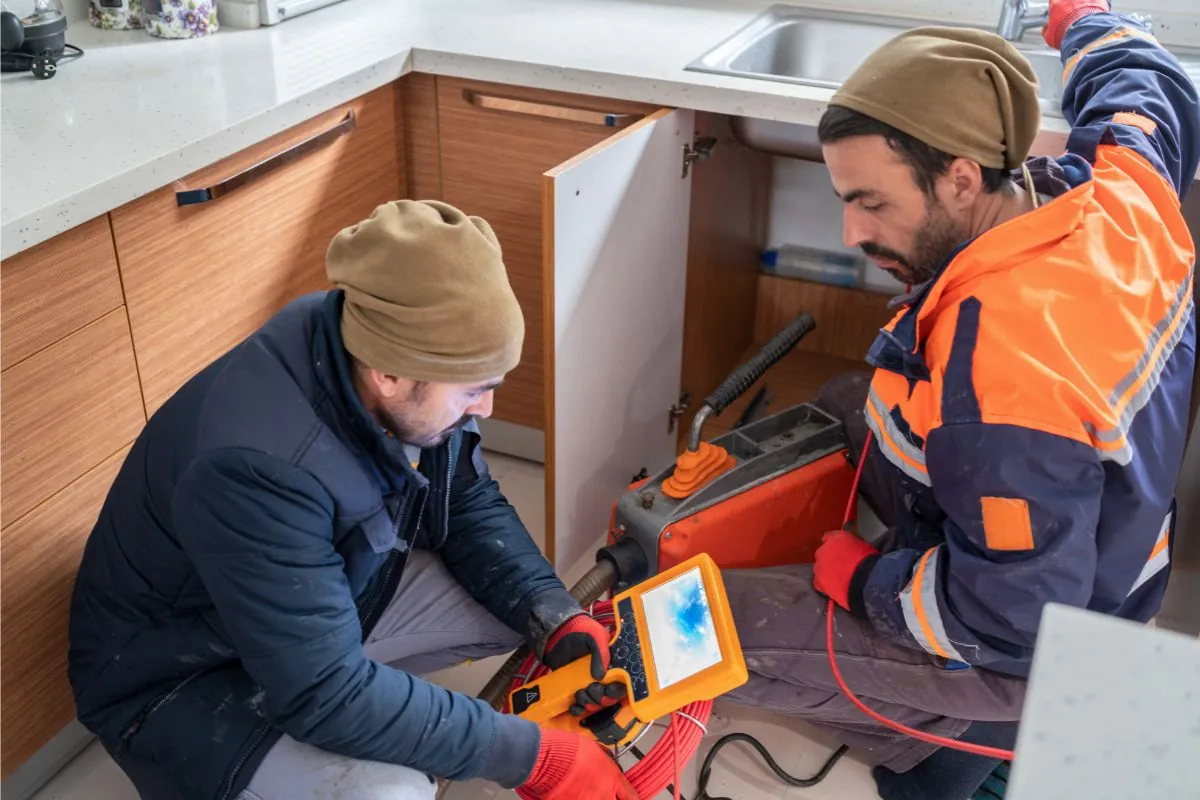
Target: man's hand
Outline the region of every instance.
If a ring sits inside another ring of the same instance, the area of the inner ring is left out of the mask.
[[[577,692],[575,696],[576,701],[569,709],[570,713],[575,716],[589,715],[604,708],[617,704],[627,693],[624,683],[616,682],[606,684],[595,682]]]
[[[852,610],[849,596],[850,586],[856,571],[863,561],[878,554],[878,550],[849,531],[837,530],[825,534],[815,554],[814,575],[814,586],[816,590],[833,600],[845,610]]]
[[[1059,49],[1063,38],[1070,25],[1080,18],[1089,14],[1107,12],[1111,9],[1108,0],[1049,0],[1049,15],[1047,24],[1042,31],[1043,38],[1049,46],[1055,49]]]
[[[637,794],[608,752],[590,735],[543,728],[539,753],[530,777],[521,787],[525,796],[543,800],[638,800]]]
[[[543,663],[552,669],[558,669],[582,657],[591,655],[591,672],[594,680],[599,681],[603,679],[608,670],[610,659],[609,643],[610,633],[604,626],[594,620],[590,615],[583,613],[570,619],[551,634],[547,641],[542,659]]]

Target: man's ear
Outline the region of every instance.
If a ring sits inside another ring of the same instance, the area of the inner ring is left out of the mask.
[[[983,190],[983,183],[981,167],[977,162],[964,158],[956,158],[950,165],[944,178],[949,194],[947,199],[952,206],[961,209],[969,208],[976,201]]]
[[[380,397],[387,399],[393,399],[405,393],[407,382],[397,376],[387,374],[372,368],[368,368],[366,378]]]

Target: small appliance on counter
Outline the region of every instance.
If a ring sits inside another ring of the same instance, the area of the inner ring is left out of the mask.
[[[84,55],[80,48],[66,43],[67,19],[60,0],[36,0],[32,13],[22,17],[6,9],[0,12],[0,72],[30,72],[39,79],[47,79],[55,76],[59,64]]]
[[[222,24],[235,28],[256,28],[262,26],[272,26],[298,16],[335,4],[342,0],[216,0]]]
[[[273,25],[298,16],[335,4],[341,0],[259,0],[260,16],[262,25]]]

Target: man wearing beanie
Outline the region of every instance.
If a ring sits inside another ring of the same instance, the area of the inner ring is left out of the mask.
[[[874,711],[920,730],[993,748],[1012,749],[1043,607],[1056,602],[1143,623],[1158,611],[1169,575],[1175,488],[1188,433],[1196,344],[1193,291],[1195,248],[1179,209],[1200,159],[1200,124],[1196,88],[1177,62],[1137,21],[1109,12],[1106,0],[1052,0],[1044,39],[1063,54],[1063,114],[1072,128],[1064,156],[1026,160],[1040,122],[1035,76],[1028,62],[1004,39],[982,31],[922,27],[898,36],[872,55],[834,96],[818,130],[834,190],[845,204],[844,239],[910,287],[866,357],[874,374],[843,376],[823,388],[817,402],[844,421],[855,460],[865,458],[862,493],[888,530],[872,545],[847,530],[827,533],[811,567],[725,573],[751,677],[733,698],[805,718],[829,730],[871,764],[883,800],[957,800],[1004,795],[997,760],[944,749],[893,732],[856,710],[835,685],[825,654],[826,598],[835,600],[839,665],[848,684]]]
[[[338,234],[327,251],[327,272],[334,290],[297,299],[238,346],[196,375],[153,415],[123,463],[85,549],[71,608],[69,671],[80,720],[97,735],[146,800],[292,800],[309,796],[357,800],[433,798],[437,779],[488,779],[536,798],[633,799],[629,783],[594,738],[547,730],[418,677],[466,659],[508,652],[524,641],[551,668],[588,656],[597,680],[608,667],[607,632],[573,601],[488,473],[475,420],[491,413],[493,392],[518,361],[524,334],[523,318],[506,276],[499,244],[487,223],[442,203],[401,201],[382,205],[368,219]]]

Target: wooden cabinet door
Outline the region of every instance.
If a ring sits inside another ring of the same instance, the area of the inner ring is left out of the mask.
[[[4,741],[2,774],[6,778],[75,718],[75,705],[67,677],[68,626],[70,597],[84,547],[109,488],[129,449],[125,447],[108,457],[43,504],[0,532],[3,599],[0,605],[0,627],[4,632],[4,645],[0,653],[0,690],[3,696],[2,721]]]
[[[376,206],[403,195],[398,159],[395,92],[390,84],[112,212],[111,217],[147,411],[150,415],[186,380],[251,333],[288,302],[305,293],[327,288],[323,258],[333,236],[342,228],[367,218]],[[180,197],[204,199],[207,187],[230,186],[205,202],[180,205]]]
[[[694,112],[661,110],[544,175],[546,302],[545,308],[547,441],[546,488],[546,553],[559,568],[570,568],[604,533],[613,504],[641,467],[653,472],[672,462],[676,451],[670,411],[680,392],[692,172],[683,170],[683,150],[692,143]]]
[[[440,77],[437,81],[442,199],[467,213],[483,217],[492,225],[500,241],[509,278],[525,315],[526,333],[521,362],[496,395],[493,419],[540,431],[545,429],[543,353],[543,216],[541,184],[543,173],[606,139],[656,109],[639,104]]]
[[[103,215],[11,257],[2,263],[0,331],[0,368],[5,370],[122,305],[122,294],[108,215]]]
[[[0,378],[2,453],[2,517],[0,525],[7,527],[122,447],[134,441],[145,422],[125,309],[119,308],[4,371]]]

